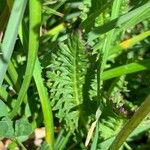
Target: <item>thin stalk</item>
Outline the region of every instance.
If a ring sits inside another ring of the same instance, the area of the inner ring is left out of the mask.
[[[111,47],[112,42],[113,42],[115,37],[114,36],[115,29],[114,29],[110,31],[106,34],[106,39],[105,39],[103,47],[101,53],[100,51],[100,55],[102,55],[102,61],[100,71],[101,69],[100,73],[102,73],[104,71],[106,63],[108,58],[108,54]],[[121,3],[122,5],[122,0],[114,0],[112,8],[112,12],[111,19],[112,20],[118,17],[120,11]]]
[[[116,137],[112,144],[111,145],[108,150],[118,150],[123,143],[124,143],[127,138],[133,131],[142,121],[150,112],[150,95],[149,95],[142,104],[139,108],[135,113],[133,116],[127,123],[119,133]]]

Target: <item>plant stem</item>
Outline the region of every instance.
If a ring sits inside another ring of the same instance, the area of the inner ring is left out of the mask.
[[[149,95],[142,104],[139,108],[135,113],[133,116],[127,123],[119,133],[116,137],[112,144],[111,145],[108,150],[118,150],[123,143],[131,133],[142,121],[149,113],[150,111],[150,95]]]

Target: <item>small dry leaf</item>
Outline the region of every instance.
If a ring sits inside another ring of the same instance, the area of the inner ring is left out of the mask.
[[[96,124],[98,120],[97,120],[93,122],[88,132],[88,133],[85,143],[86,148],[87,147],[92,137],[94,130],[96,126]]]

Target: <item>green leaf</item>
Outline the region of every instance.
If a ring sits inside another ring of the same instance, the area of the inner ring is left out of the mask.
[[[13,138],[14,136],[13,122],[8,118],[4,118],[1,122],[0,120],[0,137],[7,138]]]
[[[31,124],[29,123],[27,119],[22,118],[22,119],[16,121],[15,126],[15,137],[20,141],[24,141],[28,139],[28,138],[31,134],[33,132]]]
[[[7,106],[5,104],[1,99],[0,102],[0,117],[7,116],[8,114]]]
[[[68,128],[73,131],[78,126],[79,112],[81,111],[79,107],[83,100],[82,93],[82,89],[84,82],[84,77],[86,70],[87,60],[86,58],[84,41],[81,39],[80,32],[75,32],[70,36],[68,37],[67,44],[63,43],[60,43],[60,48],[57,53],[52,54],[52,61],[49,67],[51,71],[46,73],[49,80],[47,83],[50,83],[50,87],[51,99],[52,99],[51,103],[53,107],[53,110],[58,110],[57,115],[56,113],[57,116],[60,120],[61,121],[65,123],[67,130]]]

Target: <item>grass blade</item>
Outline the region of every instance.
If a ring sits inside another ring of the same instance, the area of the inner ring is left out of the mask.
[[[119,29],[119,32],[123,30],[140,22],[150,17],[150,2],[147,2],[147,3],[137,8],[136,9],[129,12],[119,17],[114,19],[106,24],[103,25],[94,29],[93,31],[89,32],[89,37],[91,37],[88,42],[89,42],[97,38],[101,34],[103,34],[115,28]]]
[[[100,101],[101,97],[101,93],[100,88],[102,84],[102,80],[101,77],[105,68],[106,63],[109,55],[108,56],[109,52],[109,49],[110,51],[111,45],[112,43],[115,38],[114,35],[115,29],[114,29],[110,31],[106,34],[106,36],[103,46],[102,50],[100,50],[100,53],[98,63],[99,64],[97,70],[98,70],[97,73],[98,71],[97,76],[97,83],[98,81],[97,88],[97,97],[99,102],[98,103],[98,104],[102,103]],[[111,20],[112,20],[118,17],[120,11],[121,3],[122,5],[122,0],[114,0],[112,7],[112,11]]]
[[[2,44],[2,57],[0,59],[0,87],[2,83],[6,72],[7,68],[9,62],[13,51],[17,36],[18,32],[18,30],[20,23],[21,23],[24,12],[26,6],[27,0],[15,0],[11,14],[4,37]]]
[[[124,49],[130,48],[131,47],[137,43],[141,41],[150,36],[150,31],[145,31],[147,32],[144,32],[134,37],[124,41],[119,44],[111,49],[109,53],[110,55],[115,53],[120,52]]]
[[[123,128],[116,137],[112,144],[111,145],[108,150],[116,150],[120,148],[120,147],[127,138],[131,133],[142,121],[149,113],[150,111],[150,94],[145,100],[143,103],[135,113],[132,118],[131,118]]]
[[[42,77],[42,72],[40,64],[38,57],[37,57],[33,73],[34,80],[36,84],[37,90],[38,88],[38,92],[40,99],[41,105],[43,113],[45,126],[46,138],[46,142],[51,145],[50,146],[52,150],[54,149],[54,130],[53,117],[52,110],[49,99],[48,94],[48,92],[44,85]],[[27,49],[28,45],[27,34],[28,36],[28,30],[27,30],[25,22],[23,20],[22,27],[19,34],[20,38],[21,41],[23,45],[25,50]]]
[[[26,70],[23,82],[20,90],[19,93],[16,104],[15,105],[13,108],[12,112],[10,113],[10,117],[12,118],[16,115],[19,108],[21,104],[24,99],[28,88],[33,74],[34,66],[36,61],[37,55],[39,44],[39,39],[41,18],[41,4],[40,0],[30,0],[29,3],[30,11],[29,20],[30,18],[29,29],[29,46],[28,57]]]
[[[55,149],[54,148],[54,132],[53,117],[52,110],[50,106],[50,103],[47,91],[43,83],[43,78],[41,77],[41,73],[42,73],[40,65],[38,60],[37,59],[34,69],[34,73],[33,73],[35,81],[37,87],[41,102],[42,109],[44,118],[46,133],[46,140],[49,145],[50,143],[51,150]]]
[[[91,149],[89,150],[97,150],[97,146],[99,134],[99,123],[97,123],[95,133],[91,147]]]
[[[102,80],[106,80],[116,77],[124,75],[133,73],[149,69],[150,67],[150,59],[145,60],[136,62],[121,66],[105,71],[102,75]]]

